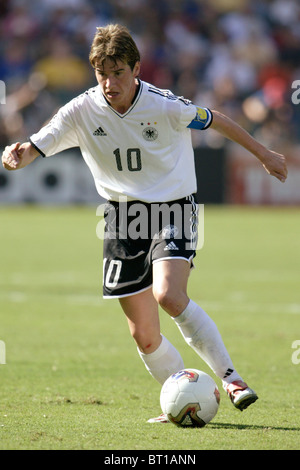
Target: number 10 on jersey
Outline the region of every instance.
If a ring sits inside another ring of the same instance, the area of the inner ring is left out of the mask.
[[[120,149],[118,148],[113,151],[116,161],[116,163],[118,171],[122,171],[125,169],[127,169],[132,172],[135,171],[141,171],[142,167],[141,152],[139,148],[131,148],[127,149],[126,156],[125,158],[125,155],[121,155]]]

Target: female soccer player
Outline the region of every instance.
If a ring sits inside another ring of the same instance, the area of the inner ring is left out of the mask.
[[[90,61],[95,70],[98,85],[72,100],[60,109],[50,122],[23,144],[16,143],[5,148],[2,157],[3,167],[12,171],[25,167],[40,155],[47,157],[66,149],[78,146],[93,176],[98,193],[107,200],[105,216],[104,265],[103,293],[105,298],[118,298],[127,317],[130,331],[137,344],[139,355],[150,373],[161,385],[170,375],[185,367],[180,354],[160,331],[158,307],[162,307],[174,320],[186,341],[222,381],[223,387],[236,408],[243,410],[257,399],[257,395],[244,381],[235,368],[215,324],[205,311],[187,296],[187,283],[195,254],[197,217],[196,181],[190,128],[204,130],[211,127],[242,146],[259,159],[267,172],[284,182],[288,174],[284,156],[265,148],[236,123],[219,112],[198,106],[185,99],[140,80],[140,54],[128,30],[120,24],[97,28],[90,52]],[[167,422],[167,416],[160,416],[148,422]]]

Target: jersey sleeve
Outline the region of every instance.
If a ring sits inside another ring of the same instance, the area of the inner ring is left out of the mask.
[[[193,129],[198,129],[202,130],[206,129],[211,125],[213,118],[213,116],[211,110],[207,108],[203,108],[198,106],[195,106],[196,110],[196,114],[194,118],[187,127]]]
[[[212,124],[213,116],[211,110],[203,107],[197,106],[189,100],[182,97],[174,97],[174,106],[172,106],[172,101],[171,104],[172,108],[170,120],[174,128],[178,130],[191,129],[206,129]]]
[[[39,153],[44,157],[53,155],[69,148],[75,147],[79,145],[75,127],[72,117],[71,107],[70,104],[61,108],[53,117],[48,124],[43,127],[36,133],[31,136],[29,140]]]

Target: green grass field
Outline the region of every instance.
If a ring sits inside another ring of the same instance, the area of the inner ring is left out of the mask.
[[[219,412],[211,423],[201,429],[181,429],[171,425],[149,425],[147,419],[160,413],[159,400],[160,387],[148,374],[138,356],[125,319],[116,300],[103,301],[101,296],[102,270],[101,242],[96,236],[96,208],[46,208],[25,207],[0,207],[0,338],[6,345],[6,365],[0,365],[0,449],[115,450],[203,450],[216,449],[253,450],[300,449],[300,364],[292,363],[292,343],[300,338],[300,209],[293,208],[205,207],[205,242],[196,259],[197,269],[191,273],[189,295],[203,307],[216,322],[238,371],[258,393],[259,401],[242,413],[233,408],[222,389]],[[162,331],[180,351],[187,367],[198,368],[210,373],[206,366],[184,342],[173,321],[161,311]]]

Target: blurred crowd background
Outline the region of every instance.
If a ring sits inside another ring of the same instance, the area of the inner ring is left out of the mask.
[[[300,106],[293,105],[291,83],[300,78],[300,4],[298,0],[65,0],[0,0],[0,79],[6,84],[6,106],[0,106],[0,148],[11,142],[25,139],[32,133],[37,131],[59,106],[96,83],[88,58],[91,43],[97,26],[120,22],[129,28],[141,52],[142,58],[142,69],[141,78],[192,100],[197,104],[217,109],[226,113],[271,147],[276,147],[279,142],[299,142]],[[205,133],[197,133],[196,145],[218,146],[218,142],[206,141]]]
[[[27,141],[29,136],[39,130],[55,113],[58,108],[96,83],[93,70],[88,59],[91,44],[97,27],[112,23],[120,23],[128,27],[140,50],[142,58],[141,78],[161,88],[171,89],[175,94],[191,99],[197,105],[221,111],[239,123],[264,145],[288,156],[289,176],[286,185],[280,185],[261,170],[260,164],[239,146],[233,144],[214,131],[204,132],[192,131],[200,201],[208,202],[250,203],[255,204],[300,204],[299,182],[300,178],[300,105],[292,101],[295,91],[292,87],[294,81],[300,82],[300,0],[0,0],[0,87],[2,84],[2,102],[0,98],[0,148],[17,141]],[[94,201],[98,199],[78,149],[73,149],[57,165],[55,157],[39,162],[29,171],[23,170],[22,174],[6,172],[0,167],[0,202],[43,201],[48,203]],[[6,88],[6,104],[3,104],[3,84]],[[300,86],[296,96],[300,102]]]

